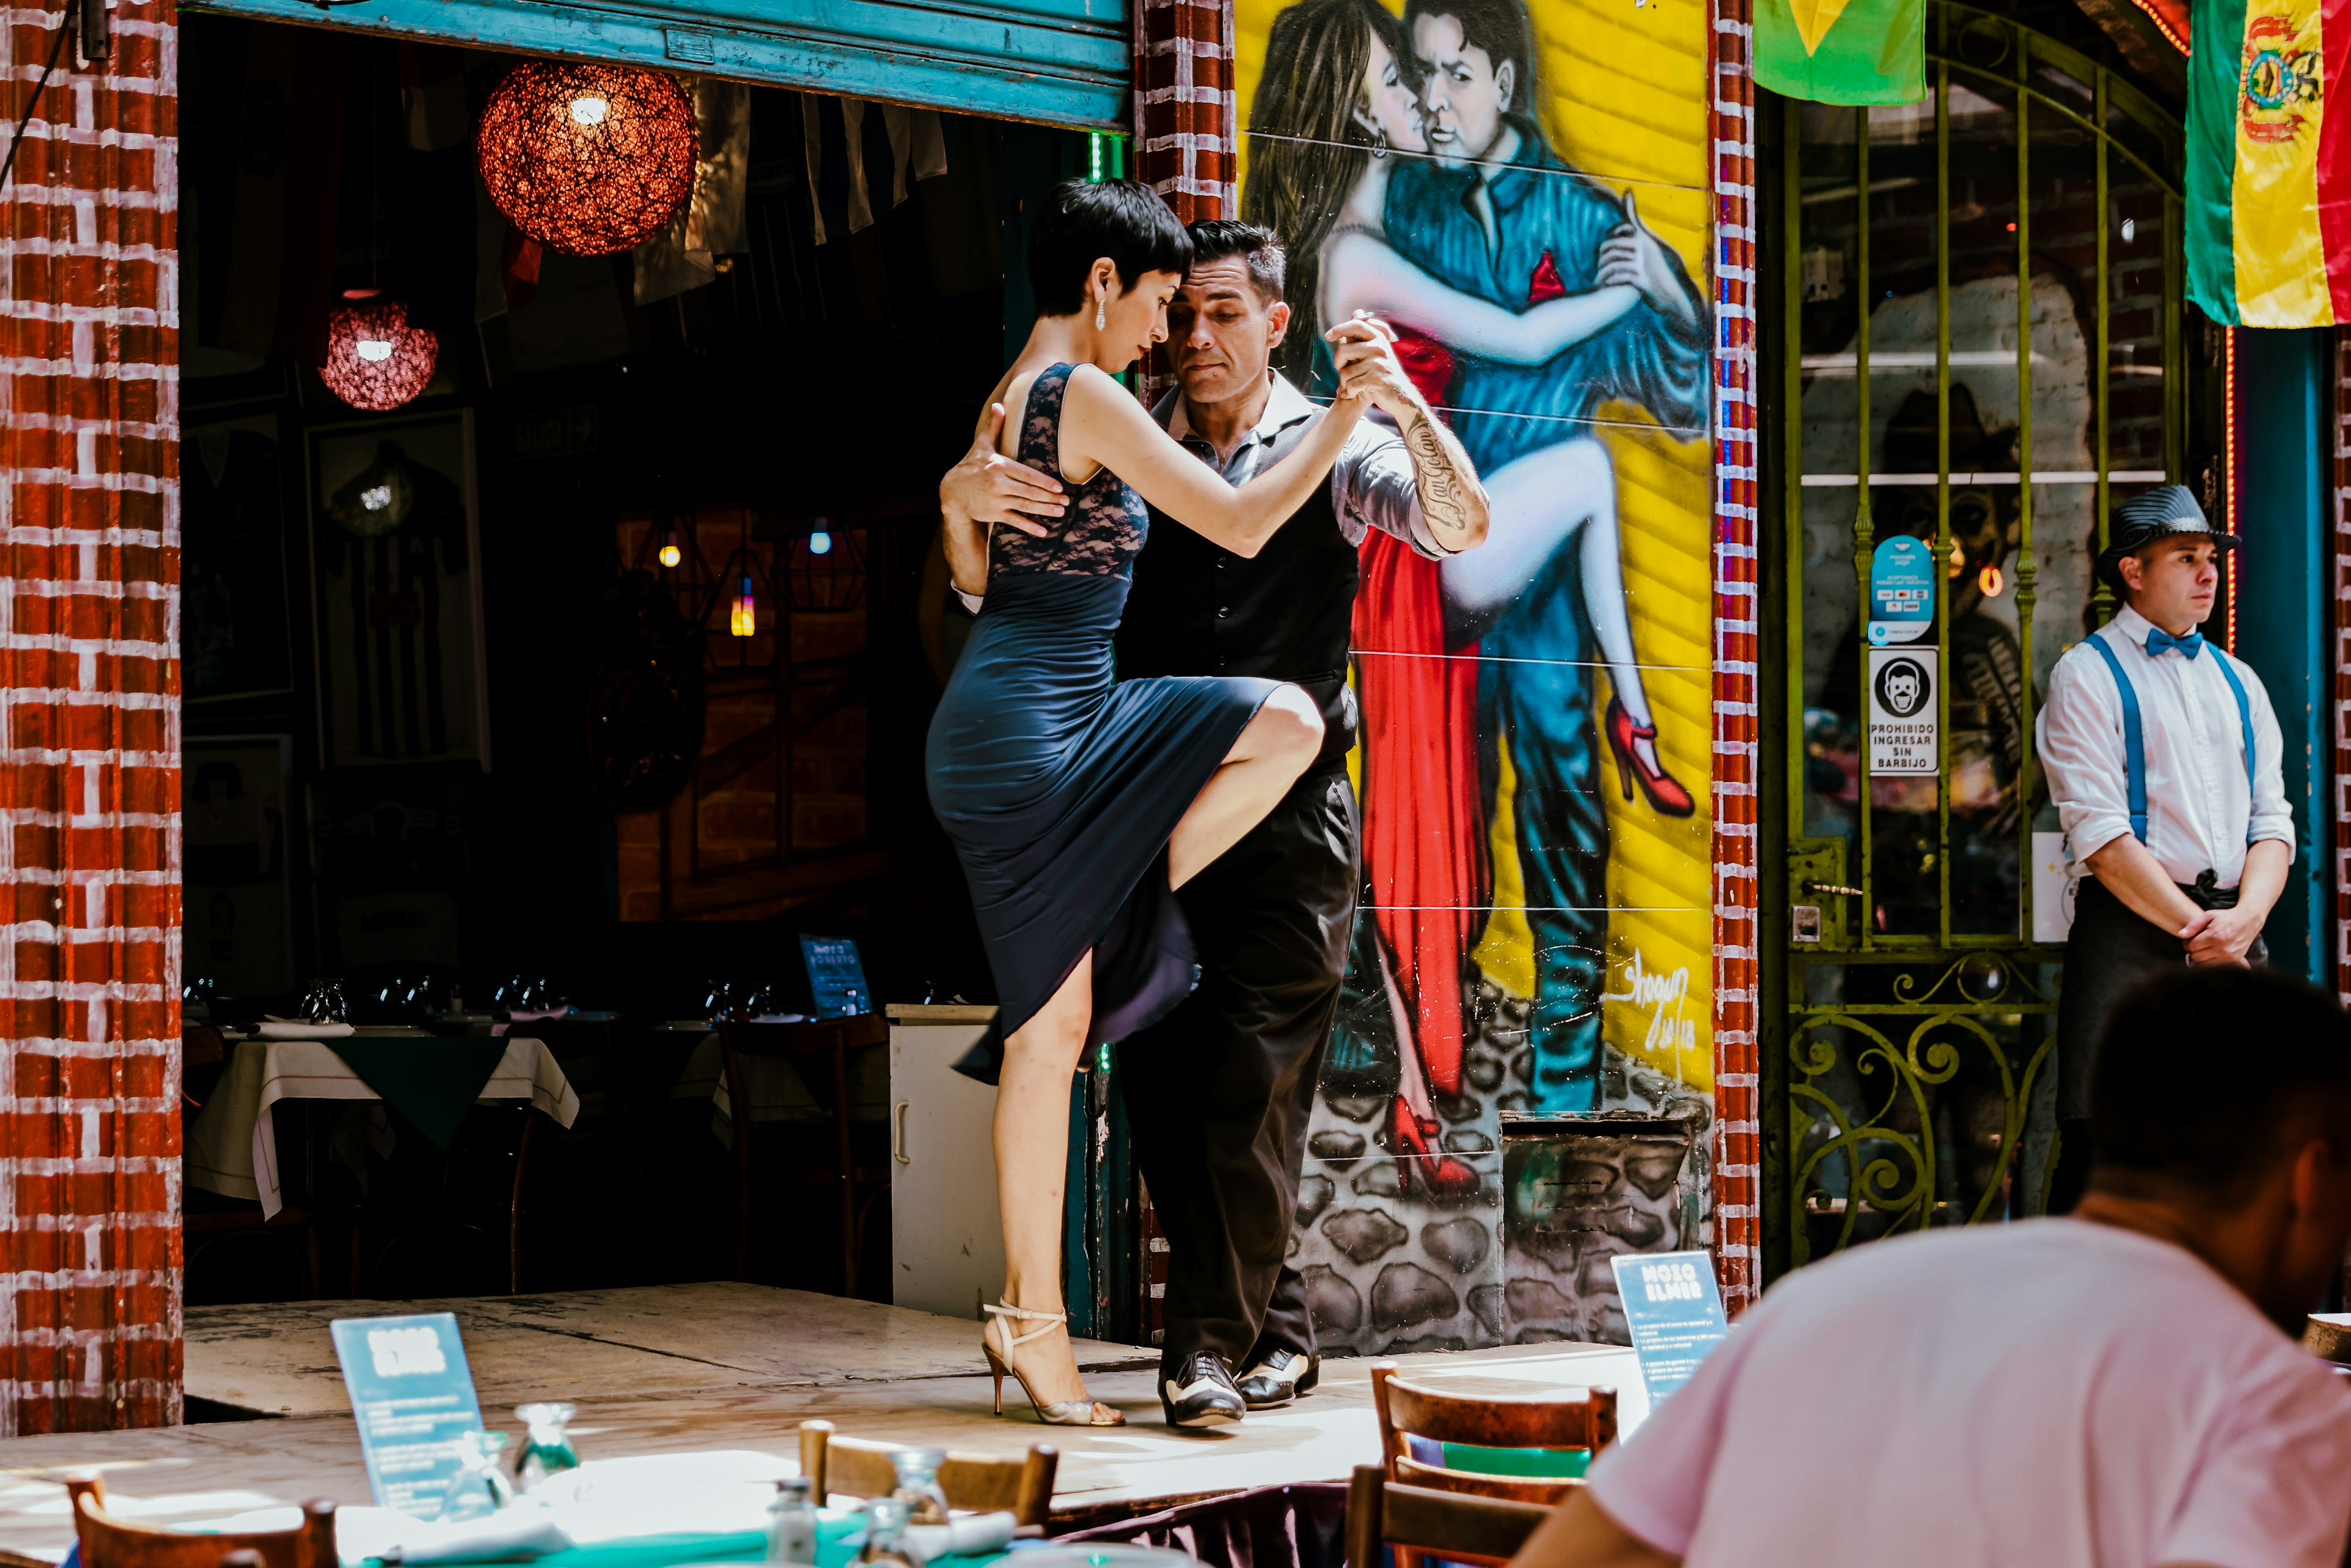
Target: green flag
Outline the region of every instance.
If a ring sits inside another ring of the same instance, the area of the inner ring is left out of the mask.
[[[1754,76],[1758,84],[1785,96],[1838,105],[1910,104],[1925,99],[1923,0],[1753,0]]]

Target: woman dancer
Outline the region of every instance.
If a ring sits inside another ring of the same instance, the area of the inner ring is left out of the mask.
[[[1236,554],[1250,558],[1322,484],[1365,402],[1343,395],[1284,462],[1238,491],[1169,438],[1113,377],[1165,338],[1165,308],[1189,262],[1189,236],[1156,193],[1133,181],[1058,185],[1035,221],[1029,255],[1040,317],[994,398],[1013,413],[998,440],[1007,454],[1063,480],[1073,505],[1043,538],[1007,529],[991,538],[984,605],[929,731],[929,797],[963,862],[1001,1002],[999,1071],[994,1135],[1008,1281],[982,1338],[1001,1411],[1001,1381],[1008,1370],[1049,1424],[1119,1425],[1123,1416],[1089,1399],[1063,1330],[1060,1271],[1069,1085],[1083,1051],[1155,1022],[1190,991],[1195,972],[1190,937],[1173,892],[1261,821],[1311,762],[1322,740],[1320,710],[1302,688],[1262,679],[1188,677],[1113,682],[1111,647],[1151,505]],[[1368,329],[1355,328],[1337,352],[1351,361]]]
[[[1663,768],[1625,607],[1612,462],[1600,441],[1584,435],[1547,446],[1482,477],[1499,523],[1482,549],[1432,563],[1381,537],[1366,538],[1354,639],[1364,753],[1364,854],[1379,931],[1382,974],[1400,1042],[1398,1093],[1387,1122],[1390,1144],[1426,1185],[1440,1195],[1474,1189],[1475,1172],[1431,1147],[1439,1127],[1429,1088],[1458,1095],[1465,1045],[1464,967],[1491,893],[1477,748],[1477,663],[1473,656],[1479,638],[1564,547],[1577,548],[1583,601],[1610,673],[1613,696],[1605,725],[1628,800],[1636,777],[1655,810],[1687,816],[1695,803]],[[1614,323],[1638,302],[1625,256],[1604,252],[1596,289],[1569,296],[1554,275],[1531,279],[1528,308],[1513,311],[1448,287],[1398,255],[1385,241],[1384,214],[1392,153],[1425,154],[1416,64],[1396,19],[1376,0],[1301,0],[1276,16],[1251,116],[1251,160],[1242,212],[1290,239],[1290,298],[1302,319],[1330,323],[1373,313],[1396,322],[1396,352],[1426,399],[1443,407],[1457,350],[1507,363],[1540,364]],[[1291,374],[1318,381],[1320,344],[1310,335],[1292,352]],[[1425,852],[1434,836],[1449,852]]]

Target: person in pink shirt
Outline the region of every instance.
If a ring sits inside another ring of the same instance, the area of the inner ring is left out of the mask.
[[[1583,1488],[1532,1536],[1512,1568],[2338,1568],[2351,1531],[2351,1389],[2295,1341],[2343,1261],[2351,1227],[2351,1020],[2321,991],[2267,969],[2184,967],[2128,993],[2112,1015],[2089,1094],[2095,1161],[2088,1191],[2073,1216],[1936,1231],[1862,1246],[1783,1279],[1637,1431],[1597,1459]]]

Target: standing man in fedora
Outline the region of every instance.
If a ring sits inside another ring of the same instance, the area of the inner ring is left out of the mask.
[[[2175,484],[2134,497],[2118,507],[2097,572],[2126,602],[2111,622],[2058,660],[2038,725],[2038,750],[2076,863],[2084,866],[2064,977],[2058,1024],[2060,1156],[2049,1203],[2053,1212],[2069,1212],[2088,1180],[2087,1088],[2095,1047],[2119,996],[2140,978],[2185,966],[2264,963],[2262,926],[2283,887],[2293,855],[2294,821],[2283,789],[2281,730],[2258,675],[2198,631],[2213,609],[2222,552],[2238,548],[2238,536],[2215,532],[2190,490]]]

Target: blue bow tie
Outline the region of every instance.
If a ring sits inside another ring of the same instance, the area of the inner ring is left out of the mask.
[[[2150,658],[2156,657],[2169,650],[2177,649],[2191,662],[2200,653],[2206,644],[2202,633],[2192,632],[2183,636],[2176,637],[2157,627],[2150,627],[2146,639],[2145,649]]]

